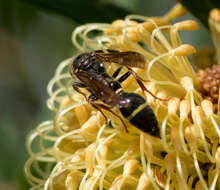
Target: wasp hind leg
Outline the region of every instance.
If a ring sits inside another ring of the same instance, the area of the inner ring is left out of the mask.
[[[140,77],[132,68],[128,67],[125,67],[129,70],[127,71],[130,72],[130,75],[131,73],[137,82],[139,81],[142,82],[149,82],[149,80],[146,80]]]
[[[167,101],[170,99],[165,99],[159,98],[155,95],[149,90],[147,89],[143,83],[144,82],[149,82],[149,80],[145,80],[138,76],[138,74],[129,67],[127,67],[128,71],[128,73],[129,71],[131,75],[132,74],[135,79],[142,90],[143,92],[145,91],[150,94],[150,95],[156,99],[160,100],[161,101]]]
[[[135,71],[133,71],[130,67],[126,67],[128,70],[129,71],[125,73],[121,76],[120,77],[118,80],[118,82],[122,83],[124,81],[132,74],[137,81],[142,81],[146,82],[149,80],[145,80],[138,76]],[[118,69],[113,73],[112,77],[115,78],[118,76],[122,68],[122,66],[118,67]]]

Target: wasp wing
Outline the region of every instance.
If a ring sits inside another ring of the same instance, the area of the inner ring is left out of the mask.
[[[91,55],[94,57],[98,60],[102,62],[113,62],[124,66],[137,67],[143,69],[145,68],[145,64],[146,62],[145,57],[141,54],[140,53],[131,51],[121,52],[114,50],[108,50],[107,49],[108,53],[104,53],[103,51],[96,51]]]
[[[87,84],[87,86],[92,93],[100,100],[104,103],[111,106],[118,106],[124,104],[122,105],[128,104],[111,88],[110,87],[107,80],[103,77],[102,76],[89,73],[88,73],[84,71],[81,71],[77,73],[77,77],[82,81]]]

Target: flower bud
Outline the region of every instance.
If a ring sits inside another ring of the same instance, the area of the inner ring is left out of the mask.
[[[188,31],[199,30],[200,28],[199,26],[195,21],[191,20],[187,20],[185,21],[179,22],[175,24],[174,23],[174,27],[178,30],[183,30]]]
[[[172,50],[172,55],[177,56],[187,56],[196,52],[196,49],[192,46],[188,44],[184,44],[180,46],[175,49]]]

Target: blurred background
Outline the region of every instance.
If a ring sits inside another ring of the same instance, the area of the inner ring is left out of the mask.
[[[28,185],[25,180],[23,169],[24,162],[28,157],[25,145],[25,137],[29,131],[42,121],[53,119],[53,114],[47,108],[45,103],[47,98],[46,86],[48,82],[53,75],[58,64],[63,60],[73,55],[76,50],[72,45],[71,40],[71,34],[75,27],[81,24],[89,22],[110,22],[117,18],[122,18],[128,13],[142,14],[148,16],[157,16],[165,14],[176,2],[172,0],[108,0],[97,1],[85,0],[78,1],[72,0],[72,9],[68,12],[65,8],[65,4],[68,0],[63,1],[63,5],[56,5],[56,0],[52,1],[48,0],[44,2],[52,2],[54,11],[47,11],[41,8],[40,4],[34,3],[38,0],[32,0],[28,3],[24,0],[0,0],[0,144],[1,148],[0,159],[0,190],[23,190],[28,189]],[[201,31],[189,32],[183,32],[182,37],[184,42],[192,44],[197,48],[212,44],[210,35],[207,29],[200,24],[201,26]],[[190,18],[196,19],[188,13],[183,19]],[[56,13],[59,6],[64,7],[59,14]]]

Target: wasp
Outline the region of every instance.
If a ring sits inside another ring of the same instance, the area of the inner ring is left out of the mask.
[[[101,112],[107,121],[107,117],[105,115],[102,110],[106,110],[110,112],[119,118],[125,127],[126,131],[128,131],[123,119],[110,108],[118,107],[122,115],[125,118],[138,129],[151,135],[159,137],[159,131],[158,122],[154,113],[143,97],[135,93],[125,92],[122,88],[121,83],[124,81],[132,74],[142,89],[146,90],[154,96],[151,92],[146,89],[141,80],[143,80],[129,67],[135,67],[144,68],[146,61],[143,55],[139,53],[130,51],[124,52],[120,52],[116,50],[106,50],[107,52],[101,50],[98,50],[87,53],[83,53],[76,57],[70,67],[70,72],[73,78],[77,78],[78,80],[73,82],[72,85],[75,90],[84,96],[89,103],[95,108]],[[120,65],[111,76],[108,74],[104,65],[105,62],[111,63],[113,62]],[[126,72],[116,80],[123,67],[124,66],[129,70]],[[90,96],[86,96],[86,94],[79,89],[84,88],[90,92]],[[98,103],[97,100],[101,100],[102,103]]]

